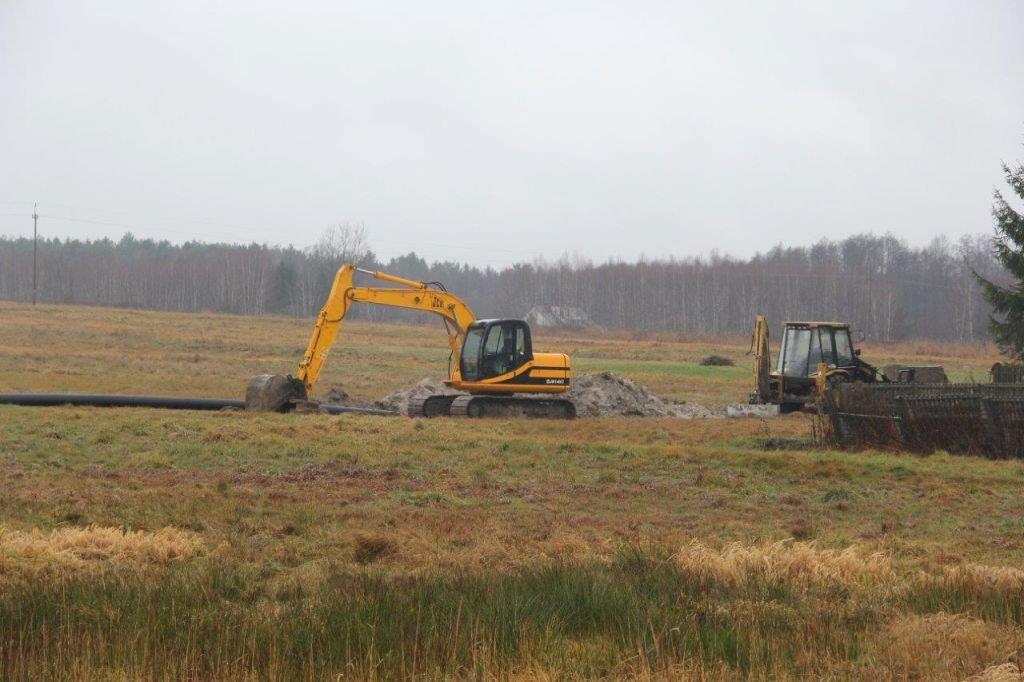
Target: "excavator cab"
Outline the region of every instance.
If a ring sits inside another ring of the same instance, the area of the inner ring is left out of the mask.
[[[460,373],[462,381],[481,381],[513,372],[533,359],[532,346],[529,327],[524,320],[505,319],[503,320],[482,320],[474,322],[467,330],[460,358]]]

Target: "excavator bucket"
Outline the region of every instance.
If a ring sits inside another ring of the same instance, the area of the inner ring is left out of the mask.
[[[307,393],[303,382],[290,376],[262,374],[253,378],[246,387],[245,404],[247,410],[254,411],[287,412],[292,408],[294,401],[307,400]]]

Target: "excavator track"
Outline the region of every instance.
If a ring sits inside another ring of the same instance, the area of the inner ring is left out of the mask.
[[[457,397],[450,403],[449,416],[456,417],[485,418],[490,417],[510,418],[521,417],[530,418],[573,419],[577,416],[575,406],[570,399],[485,395],[462,395]]]
[[[432,395],[422,398],[411,398],[408,402],[406,412],[407,416],[412,417],[428,418],[449,416],[450,412],[450,408],[457,395],[442,395]]]

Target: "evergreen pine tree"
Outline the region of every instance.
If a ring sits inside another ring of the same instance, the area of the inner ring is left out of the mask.
[[[981,286],[984,297],[994,311],[989,320],[989,329],[997,346],[1004,354],[1018,361],[1024,360],[1024,217],[1010,206],[997,189],[992,212],[996,223],[996,235],[993,240],[995,255],[1015,281],[1008,286],[1002,287],[982,277],[975,271],[974,276]],[[1003,169],[1009,185],[1017,196],[1024,200],[1024,165],[1011,167],[1004,164]]]

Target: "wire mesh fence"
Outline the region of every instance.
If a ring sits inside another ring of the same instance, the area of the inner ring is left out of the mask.
[[[1024,458],[1024,384],[847,384],[827,391],[821,406],[821,432],[827,443],[846,449],[877,448],[929,453],[937,450],[996,458]]]
[[[1024,365],[996,362],[992,367],[990,371],[993,383],[1024,383]]]

